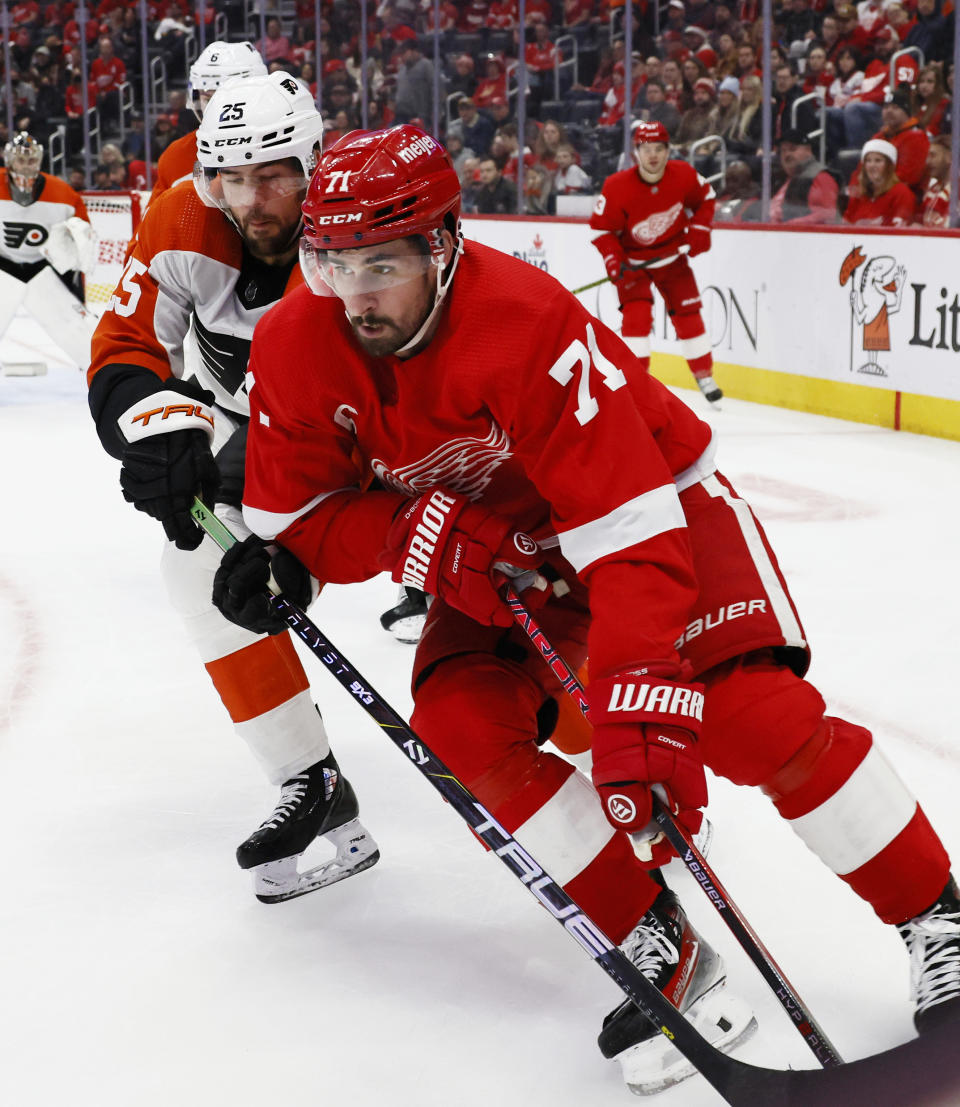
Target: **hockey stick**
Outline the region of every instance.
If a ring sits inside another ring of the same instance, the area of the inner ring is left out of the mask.
[[[408,725],[336,649],[304,612],[279,595],[272,598],[276,609],[299,638],[490,849],[632,1001],[657,1030],[666,1035],[732,1107],[833,1107],[850,1096],[870,1093],[870,1107],[904,1107],[904,1076],[909,1075],[910,1107],[943,1107],[939,1095],[956,1090],[959,1082],[946,1076],[955,1051],[956,1029],[949,1024],[924,1037],[866,1059],[829,1070],[780,1070],[751,1065],[719,1052],[705,1040],[524,849],[493,817],[417,736]],[[234,536],[198,498],[190,511],[195,521],[224,551],[237,542]]]
[[[757,968],[811,1051],[824,1068],[843,1064],[843,1060],[798,994],[696,847],[690,834],[678,825],[654,793],[653,800],[654,818],[702,890],[717,910],[726,925]],[[589,715],[589,706],[583,685],[553,647],[512,584],[506,584],[503,590],[503,596],[517,622],[529,637],[584,715]]]
[[[606,276],[574,290],[570,290],[572,295],[577,295],[612,281],[612,277]],[[643,262],[631,263],[630,268],[637,270],[646,269],[671,257],[669,254],[664,256],[653,258]],[[675,257],[684,256],[689,252],[689,245],[683,244],[679,248]]]

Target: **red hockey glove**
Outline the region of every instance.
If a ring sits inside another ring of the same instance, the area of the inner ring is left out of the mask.
[[[609,279],[614,283],[618,282],[628,266],[626,255],[617,237],[611,231],[595,238],[592,242],[602,255],[604,265]]]
[[[590,721],[594,729],[593,748],[593,781],[600,795],[607,818],[615,828],[632,832],[644,831],[652,817],[652,787],[661,785],[673,814],[694,834],[699,828],[707,795],[704,770],[696,742],[702,719],[703,685],[685,684],[656,675],[668,667],[662,664],[640,667],[612,677],[595,679],[590,683]],[[674,851],[654,848],[653,862],[662,864]]]
[[[686,228],[685,237],[686,244],[689,246],[688,257],[694,257],[709,250],[711,246],[711,228],[695,224],[691,224]]]
[[[411,502],[394,521],[388,533],[386,547],[379,559],[380,566],[391,572],[394,581],[429,593],[484,625],[512,626],[514,619],[497,592],[497,587],[509,576],[496,568],[500,563],[526,570],[535,570],[543,558],[536,542],[526,534],[517,531],[510,520],[471,503],[460,495],[437,489]]]

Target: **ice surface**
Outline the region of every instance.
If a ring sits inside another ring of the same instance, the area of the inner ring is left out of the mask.
[[[116,463],[102,453],[88,416],[81,374],[53,368],[44,378],[0,378],[0,474],[4,519],[0,558],[0,792],[6,877],[0,903],[0,979],[2,983],[0,1102],[11,1107],[345,1105],[352,1107],[611,1107],[634,1102],[594,1044],[602,1015],[619,1000],[616,988],[468,831],[314,658],[305,659],[341,762],[353,781],[384,858],[373,871],[277,907],[257,904],[232,851],[272,808],[276,795],[237,740],[165,601],[159,574],[160,528],[121,500]],[[720,467],[753,502],[775,544],[814,647],[813,677],[834,711],[871,726],[951,848],[959,845],[957,660],[960,445],[725,399],[723,413],[707,413],[720,431]],[[710,810],[717,830],[710,862],[843,1055],[855,1059],[911,1037],[907,962],[900,940],[808,853],[760,795],[715,782]],[[376,617],[395,601],[395,586],[384,577],[362,586],[326,589],[311,614],[358,669],[405,715],[411,651],[381,631]],[[726,956],[732,985],[755,1005],[761,1030],[738,1056],[772,1066],[814,1067],[814,1060],[693,882],[682,870],[670,876],[696,921]],[[714,1105],[721,1099],[697,1077],[650,1102],[667,1107]]]

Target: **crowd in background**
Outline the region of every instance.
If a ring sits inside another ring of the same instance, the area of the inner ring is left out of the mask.
[[[664,122],[677,157],[690,157],[719,192],[718,220],[758,220],[762,155],[762,25],[758,0],[667,0],[656,13],[646,0],[632,6],[631,58],[625,57],[625,0],[527,0],[521,29],[515,0],[445,0],[440,5],[440,130],[461,176],[467,212],[553,214],[560,195],[595,194],[606,176],[623,166],[624,116]],[[771,69],[774,164],[771,221],[948,225],[954,12],[951,0],[774,0]],[[163,56],[170,84],[169,103],[145,117],[140,103],[142,47],[137,0],[102,0],[90,8],[85,26],[90,81],[82,88],[77,13],[73,0],[45,4],[27,0],[9,5],[14,126],[45,142],[55,127],[65,126],[72,183],[82,183],[83,108],[97,105],[104,136],[91,184],[94,188],[145,187],[145,133],[148,127],[151,161],[197,122],[186,103],[186,37],[197,30],[198,9],[186,0],[153,0],[147,5],[149,56]],[[320,96],[329,142],[364,123],[371,128],[412,121],[432,130],[434,106],[434,0],[367,0],[367,56],[364,76],[359,0],[321,0],[319,52],[316,48],[317,15],[312,0],[266,0],[250,25],[241,0],[213,0],[203,6],[207,42],[217,16],[226,21],[230,40],[253,38],[270,69],[288,69]],[[517,129],[517,62],[522,46],[528,75],[524,135]],[[120,133],[120,85],[128,81],[136,104]],[[517,198],[518,162],[524,164],[522,201]],[[626,65],[630,66],[631,104],[626,104]],[[7,130],[4,104],[0,139]]]

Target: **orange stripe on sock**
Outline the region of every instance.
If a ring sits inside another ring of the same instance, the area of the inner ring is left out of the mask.
[[[265,713],[286,702],[309,687],[309,683],[290,636],[286,633],[262,639],[229,655],[206,664],[206,668],[232,720],[236,723],[247,721]]]

